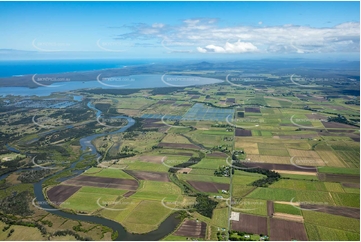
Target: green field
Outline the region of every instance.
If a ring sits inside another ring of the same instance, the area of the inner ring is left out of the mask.
[[[300,209],[295,207],[291,205],[285,204],[274,203],[274,211],[276,212],[290,214],[294,215],[298,215],[302,216],[301,211]]]
[[[309,211],[303,210],[302,212],[305,222],[305,223],[309,223],[318,226],[322,226],[335,229],[352,232],[356,233],[360,233],[360,221],[357,219],[350,218],[341,216],[318,212],[313,211]]]
[[[165,201],[176,201],[179,196],[181,195],[181,192],[180,188],[173,183],[169,182],[149,181],[143,181],[136,193],[132,196],[132,198],[144,200],[153,200],[160,201],[164,198],[166,198]]]
[[[317,226],[312,224],[306,223],[305,222],[305,226],[309,240],[318,241],[359,241],[360,239],[360,234],[358,233],[350,232],[342,230],[335,229],[322,226]]]
[[[114,178],[130,179],[134,179],[134,178],[123,171],[119,169],[103,168],[97,168],[93,167],[85,171],[84,175],[91,176],[105,177]]]
[[[228,177],[220,177],[212,175],[211,176],[203,175],[184,174],[183,174],[180,174],[178,175],[179,179],[184,180],[200,181],[207,182],[224,183],[230,184],[230,178]]]

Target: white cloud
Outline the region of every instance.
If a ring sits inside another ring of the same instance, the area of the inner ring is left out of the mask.
[[[261,25],[264,23],[261,21],[259,21],[258,24]]]
[[[360,22],[354,22],[343,23],[333,27],[327,27],[319,28],[307,26],[298,26],[290,24],[279,26],[263,26],[261,21],[258,26],[219,26],[217,19],[201,19],[190,19],[184,20],[182,24],[170,26],[156,23],[152,25],[140,24],[133,26],[131,32],[126,34],[120,35],[120,38],[141,39],[158,39],[160,44],[166,38],[168,48],[179,49],[186,52],[197,51],[201,53],[211,52],[216,53],[233,53],[258,52],[265,53],[269,52],[276,53],[319,53],[342,52],[360,52]],[[181,44],[186,42],[187,45]]]
[[[208,52],[223,53],[239,53],[254,52],[258,50],[256,46],[249,42],[241,42],[239,39],[238,42],[233,43],[225,42],[227,43],[223,47],[215,45],[208,45],[203,48],[199,47],[197,49],[199,52],[204,53]]]

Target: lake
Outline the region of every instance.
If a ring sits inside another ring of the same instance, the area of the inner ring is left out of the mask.
[[[1,87],[0,92],[0,96],[12,95],[17,96],[48,96],[55,92],[64,92],[82,89],[91,89],[95,88],[112,89],[134,89],[168,87],[182,87],[196,85],[203,85],[223,82],[219,79],[190,76],[168,75],[147,75],[136,75],[116,77],[104,78],[99,77],[98,80],[82,82],[78,81],[64,82],[57,82],[47,86],[40,86],[36,88],[20,87]]]

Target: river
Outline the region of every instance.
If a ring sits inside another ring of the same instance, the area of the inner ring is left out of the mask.
[[[115,118],[122,118],[127,119],[127,125],[115,131],[108,133],[94,134],[80,139],[81,150],[84,152],[76,162],[72,163],[70,167],[57,172],[50,176],[45,178],[34,184],[34,192],[38,206],[39,206],[50,213],[69,219],[100,224],[111,228],[114,232],[118,231],[117,241],[154,241],[159,240],[171,233],[176,228],[180,221],[175,214],[171,214],[167,219],[163,221],[157,229],[145,234],[136,234],[128,233],[122,225],[112,220],[101,217],[86,215],[74,214],[59,210],[49,205],[44,196],[42,183],[58,174],[74,168],[78,162],[82,160],[84,155],[89,153],[86,149],[90,149],[91,154],[95,154],[98,158],[100,155],[96,150],[95,146],[91,143],[94,139],[102,136],[124,132],[129,128],[135,124],[135,120],[129,117],[123,116],[116,116]],[[102,112],[89,102],[88,107],[96,111],[97,118]],[[4,179],[10,174],[5,174],[0,177],[0,180]],[[61,179],[63,181],[71,178],[75,175]],[[78,171],[76,175],[80,174],[86,170]],[[14,151],[12,147],[7,146],[8,149]],[[32,169],[38,169],[38,167]]]

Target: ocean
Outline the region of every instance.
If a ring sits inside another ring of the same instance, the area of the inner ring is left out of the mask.
[[[156,61],[151,60],[25,60],[18,60],[14,61],[0,61],[0,77],[9,77],[22,75],[35,74],[48,74],[69,72],[84,71],[98,70],[112,68],[121,68],[125,66],[129,66],[150,64]]]

